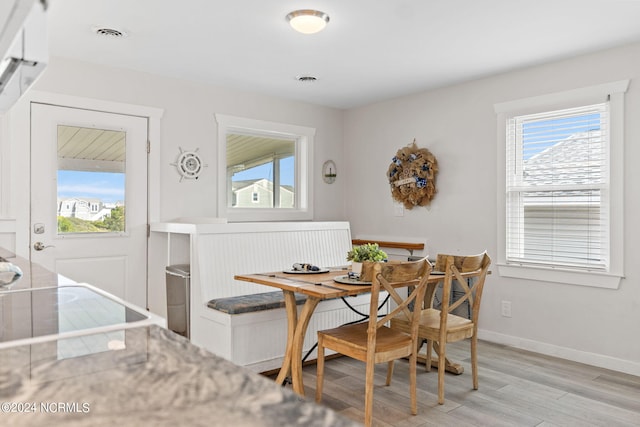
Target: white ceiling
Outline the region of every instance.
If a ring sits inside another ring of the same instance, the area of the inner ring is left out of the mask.
[[[263,0],[50,0],[49,19],[50,54],[209,84],[230,87],[339,108],[351,108],[394,97],[630,43],[640,41],[640,0]],[[312,7],[330,14],[330,22],[323,32],[313,35],[300,34],[291,29],[284,18],[289,11]],[[117,39],[94,35],[94,27],[114,28],[127,32],[127,38]],[[308,74],[317,77],[317,82],[299,82],[295,77]]]

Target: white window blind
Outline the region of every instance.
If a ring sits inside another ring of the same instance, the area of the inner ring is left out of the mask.
[[[507,120],[506,179],[506,260],[509,264],[532,265],[590,270],[609,271],[609,102],[601,104],[513,117]]]

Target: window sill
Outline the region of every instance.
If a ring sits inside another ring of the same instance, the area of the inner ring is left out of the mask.
[[[500,276],[531,280],[583,286],[611,289],[618,289],[623,275],[609,273],[595,272],[580,272],[555,268],[549,268],[528,266],[514,265],[499,263],[497,267]]]

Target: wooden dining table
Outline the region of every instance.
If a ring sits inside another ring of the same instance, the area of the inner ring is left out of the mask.
[[[319,302],[325,300],[357,295],[370,292],[370,284],[351,284],[337,283],[334,278],[347,275],[347,268],[335,267],[326,272],[318,274],[292,274],[281,272],[272,272],[235,275],[235,279],[277,288],[283,290],[287,320],[287,342],[282,366],[276,379],[277,384],[283,384],[290,377],[294,392],[304,396],[304,389],[302,377],[302,370],[303,360],[302,356],[304,340],[310,320]],[[433,274],[429,277],[427,292],[425,299],[425,306],[431,306],[437,285],[443,278],[443,274]],[[445,370],[457,374],[463,373],[463,366],[447,360]],[[306,295],[306,300],[298,316],[295,293]],[[437,359],[433,359],[430,363],[437,368]]]

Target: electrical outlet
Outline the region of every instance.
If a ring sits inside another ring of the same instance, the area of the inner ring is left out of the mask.
[[[394,216],[399,217],[405,216],[404,215],[404,209],[403,205],[397,204],[394,207]]]
[[[501,315],[504,317],[512,317],[511,302],[512,301],[502,301],[501,304]]]

